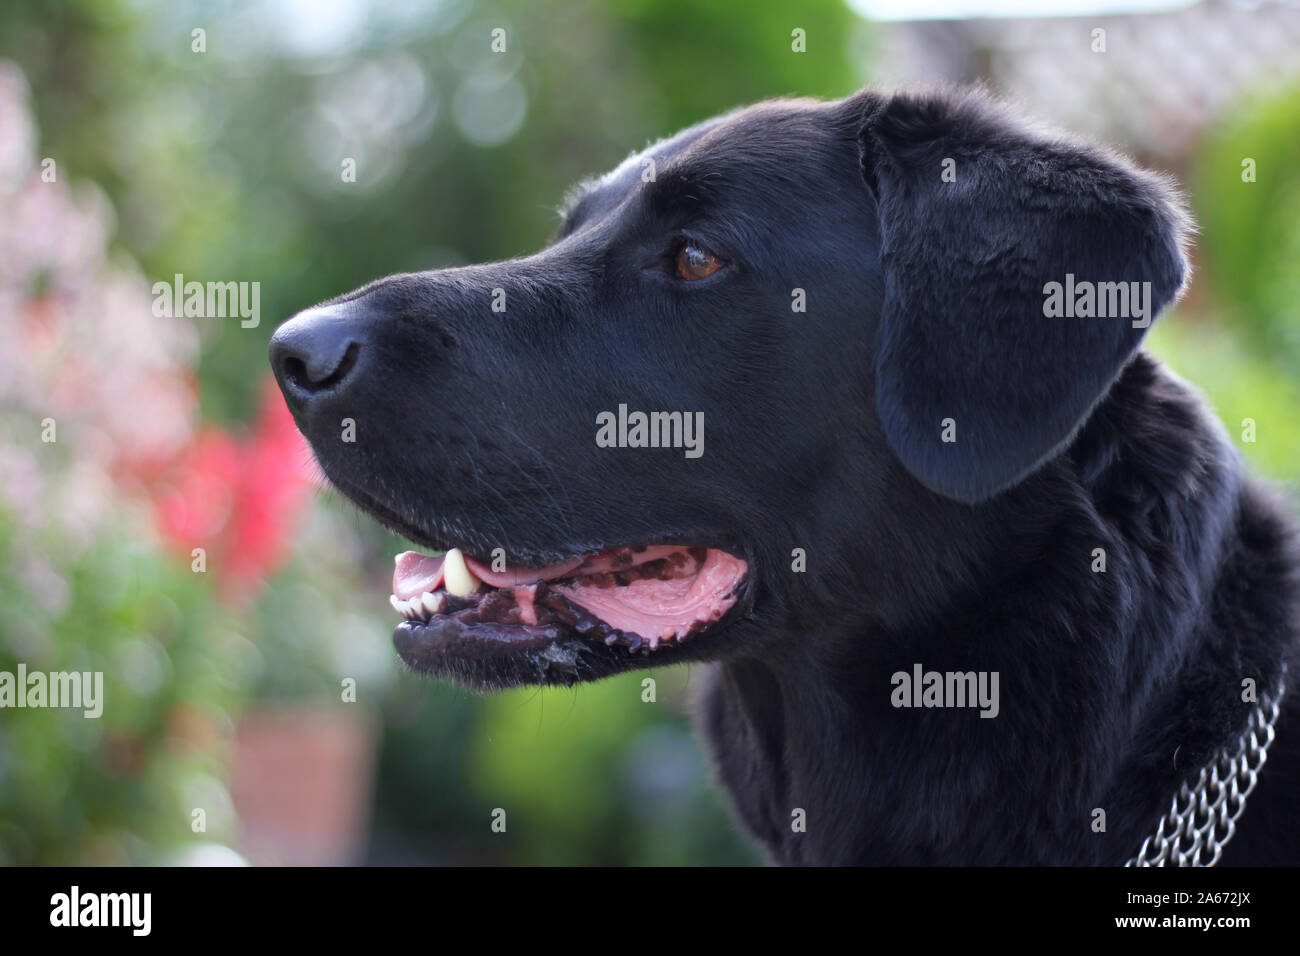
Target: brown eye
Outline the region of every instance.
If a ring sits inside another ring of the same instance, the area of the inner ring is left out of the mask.
[[[679,275],[690,282],[706,278],[710,276],[720,269],[723,264],[721,260],[697,246],[688,243],[682,246],[676,257],[676,268]]]

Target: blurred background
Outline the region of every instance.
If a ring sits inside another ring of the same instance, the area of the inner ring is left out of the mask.
[[[58,709],[0,710],[0,864],[302,863],[751,864],[759,858],[734,829],[688,726],[695,670],[647,671],[585,687],[479,697],[403,674],[391,649],[391,555],[406,548],[325,488],[270,379],[264,351],[274,325],[297,310],[382,275],[529,253],[548,241],[565,188],[657,138],[724,109],[774,95],[843,96],[860,86],[981,81],[1043,119],[1118,147],[1184,183],[1200,228],[1191,293],[1153,332],[1152,349],[1207,392],[1244,454],[1271,478],[1300,491],[1300,7],[1293,3],[1043,2],[1000,0],[806,0],[798,5],[729,0],[601,0],[548,5],[517,0],[267,0],[4,0],[0,8],[0,669],[103,671],[107,704],[99,720]],[[260,322],[155,315],[152,285],[184,281],[260,282]],[[507,810],[506,833],[491,828],[495,809]]]

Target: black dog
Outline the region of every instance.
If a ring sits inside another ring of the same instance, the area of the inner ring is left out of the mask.
[[[270,356],[288,403],[331,481],[384,524],[447,557],[400,556],[394,586],[397,651],[412,668],[479,688],[570,683],[678,661],[713,661],[700,720],[741,821],[778,863],[1121,864],[1137,855],[1180,789],[1220,757],[1240,785],[1222,785],[1224,820],[1197,818],[1205,838],[1182,862],[1215,859],[1263,748],[1277,734],[1224,862],[1300,863],[1300,692],[1279,696],[1300,628],[1300,548],[1283,504],[1245,475],[1236,451],[1195,392],[1137,349],[1152,316],[1177,296],[1188,276],[1182,246],[1190,225],[1167,185],[1100,150],[1030,128],[978,93],[889,96],[867,90],[840,102],[776,101],[710,120],[657,144],[575,192],[557,241],[533,257],[386,279],[296,316],[273,336]]]

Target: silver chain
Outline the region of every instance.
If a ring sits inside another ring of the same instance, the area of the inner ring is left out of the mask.
[[[1154,833],[1145,840],[1139,852],[1125,866],[1170,866],[1211,867],[1218,863],[1224,848],[1236,833],[1236,822],[1245,809],[1246,800],[1255,787],[1275,734],[1274,728],[1285,689],[1285,666],[1276,692],[1262,698],[1252,712],[1250,722],[1239,738],[1235,751],[1222,748],[1212,763],[1201,769],[1194,787],[1184,782]]]

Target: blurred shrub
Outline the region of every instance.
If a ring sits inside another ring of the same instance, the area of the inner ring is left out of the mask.
[[[1293,411],[1300,406],[1300,380],[1283,366],[1246,344],[1235,330],[1239,321],[1218,316],[1194,315],[1186,308],[1156,323],[1151,338],[1153,351],[1208,397],[1235,444],[1260,472],[1300,493],[1300,420]]]
[[[223,746],[232,723],[229,715],[244,693],[249,642],[237,635],[205,578],[191,571],[188,542],[181,555],[166,550],[155,531],[149,488],[164,493],[158,479],[193,439],[192,331],[181,324],[159,328],[151,315],[148,288],[130,263],[106,255],[113,211],[100,192],[84,183],[72,188],[56,169],[39,167],[25,78],[11,63],[0,61],[0,435],[0,672],[75,672],[103,675],[96,717],[78,709],[6,709],[0,722],[0,861],[15,863],[153,863],[195,837],[190,812],[199,807],[206,813],[204,840],[231,838],[235,821],[222,779]]]
[[[1194,255],[1199,269],[1190,295],[1173,316],[1157,324],[1152,336],[1152,348],[1211,399],[1238,448],[1264,473],[1300,492],[1300,394],[1300,193],[1300,168],[1294,158],[1300,151],[1300,87],[1248,98],[1210,128],[1193,161],[1189,180],[1193,211],[1200,227]],[[1253,162],[1252,175],[1245,175],[1247,159]]]
[[[1300,216],[1300,87],[1243,102],[1213,127],[1197,159],[1193,180],[1194,205],[1202,231],[1198,239],[1208,288],[1235,330],[1261,353],[1296,375],[1300,368]],[[1252,181],[1246,181],[1245,162],[1253,162]]]

